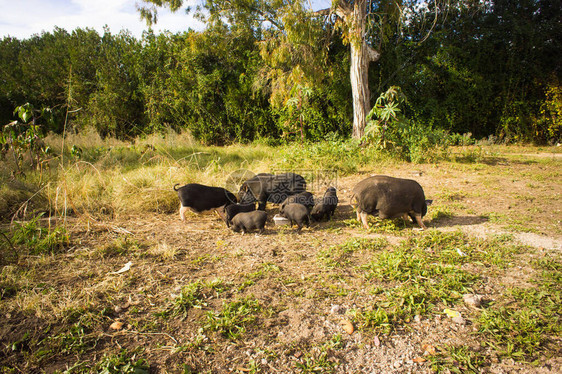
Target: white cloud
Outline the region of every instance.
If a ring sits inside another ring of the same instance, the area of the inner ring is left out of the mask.
[[[44,31],[51,32],[55,26],[71,31],[77,28],[93,28],[102,34],[104,25],[107,25],[112,33],[117,33],[125,28],[139,38],[147,28],[145,21],[141,20],[135,6],[137,0],[0,0],[0,37],[10,36],[22,39]],[[197,30],[203,29],[203,24],[194,19],[192,15],[186,15],[183,8],[172,14],[168,9],[158,9],[158,23],[152,27],[157,32],[161,30],[168,30],[172,32],[184,31],[190,28]]]

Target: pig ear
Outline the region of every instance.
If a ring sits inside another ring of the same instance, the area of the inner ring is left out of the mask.
[[[427,206],[430,206],[432,204],[433,200],[425,200]]]

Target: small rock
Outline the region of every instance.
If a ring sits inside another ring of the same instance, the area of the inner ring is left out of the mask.
[[[344,330],[345,331],[350,335],[352,334],[354,330],[354,326],[353,325],[350,321],[346,320],[342,320],[340,323],[340,324]]]
[[[421,317],[420,315],[416,315],[414,318],[414,320],[416,323],[420,323],[421,321]]]
[[[482,297],[481,295],[469,294],[464,294],[463,297],[464,302],[468,305],[475,308],[480,308],[482,304]]]
[[[422,350],[424,351],[424,355],[436,355],[436,348],[433,346],[429,344],[425,344],[423,345],[422,346]]]
[[[455,316],[457,317],[453,317],[452,320],[453,322],[459,325],[463,325],[462,326],[466,325],[466,320],[461,316]]]
[[[116,330],[117,331],[122,329],[124,324],[122,323],[124,322],[116,321],[110,325],[110,329]]]
[[[374,338],[374,344],[376,347],[380,347],[381,343],[379,338],[380,337],[376,336]]]
[[[402,364],[400,361],[396,361],[396,363],[395,361],[393,365],[394,367],[395,368],[399,368],[403,365]]]
[[[330,312],[333,314],[344,314],[346,310],[345,308],[340,305],[332,305]]]

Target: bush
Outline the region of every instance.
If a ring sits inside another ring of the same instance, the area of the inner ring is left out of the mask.
[[[406,118],[401,112],[400,106],[406,105],[407,100],[399,87],[393,86],[380,95],[368,116],[368,122],[362,142],[368,144],[381,151],[387,152],[393,156],[411,162],[435,161],[443,156],[451,140],[446,131],[434,128],[430,125],[412,121]]]

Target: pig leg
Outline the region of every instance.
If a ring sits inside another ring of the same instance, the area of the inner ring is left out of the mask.
[[[361,210],[358,206],[356,210],[357,221],[361,221],[360,215],[362,211]]]
[[[360,215],[360,219],[364,227],[364,228],[368,229],[369,228],[367,218],[368,214],[365,212],[361,212]]]
[[[424,224],[422,220],[421,214],[415,214],[415,217],[416,221],[422,230],[426,230],[427,228]]]
[[[180,217],[182,221],[185,221],[185,211],[188,210],[188,207],[183,207],[185,206],[180,205],[180,209],[179,211]]]

